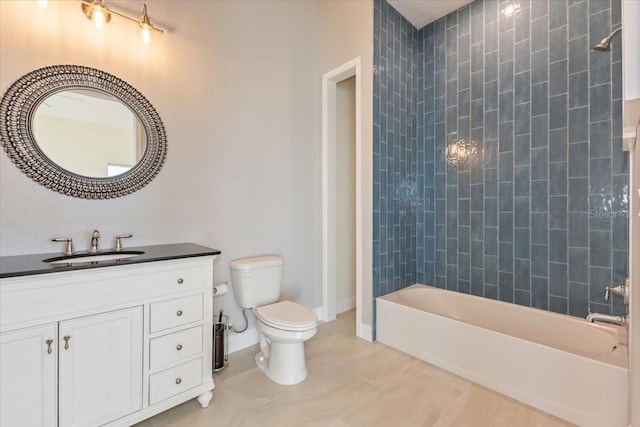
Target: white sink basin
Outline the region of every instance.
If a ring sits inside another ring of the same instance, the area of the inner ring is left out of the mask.
[[[144,254],[144,251],[122,251],[118,252],[112,251],[114,252],[105,252],[93,254],[89,253],[76,254],[72,255],[65,255],[46,259],[42,261],[53,265],[60,265],[84,263],[89,263],[109,261],[116,261],[135,257]]]

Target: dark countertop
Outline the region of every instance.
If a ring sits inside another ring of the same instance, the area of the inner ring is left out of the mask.
[[[53,253],[24,255],[0,257],[0,278],[4,278],[61,272],[134,264],[176,259],[216,255],[221,254],[220,250],[191,243],[172,244],[134,247],[126,247],[122,251],[144,251],[144,254],[125,259],[83,263],[54,265],[43,262],[44,259],[59,257],[61,253]],[[97,252],[96,254],[112,252],[111,248]],[[87,251],[79,251],[75,254],[85,254]]]

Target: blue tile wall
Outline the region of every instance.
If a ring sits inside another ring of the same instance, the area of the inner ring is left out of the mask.
[[[527,0],[507,1],[479,0],[417,31],[383,0],[375,0],[374,79],[374,297],[417,282],[513,303],[584,317],[588,309],[606,313],[621,313],[625,310],[619,298],[607,303],[603,297],[606,284],[622,282],[627,275],[628,159],[622,151],[621,126],[621,52],[619,40],[613,42],[611,53],[599,53],[589,50],[620,23],[620,0]],[[452,141],[469,140],[476,153],[466,162],[451,156]],[[503,13],[509,4],[516,4],[513,15]]]
[[[424,260],[424,247],[434,241],[432,224],[430,230],[425,230],[425,215],[417,215],[418,211],[423,212],[425,191],[433,187],[433,180],[426,186],[424,180],[425,170],[433,168],[433,159],[425,159],[424,127],[417,127],[417,112],[424,113],[425,105],[417,102],[417,62],[425,57],[422,51],[418,57],[419,48],[416,29],[395,10],[383,1],[376,1],[375,5],[374,98],[374,110],[373,189],[374,193],[373,220],[373,232],[374,298],[417,282],[417,247],[421,247],[419,259]],[[421,144],[417,145],[419,132]],[[424,261],[419,270],[424,271]],[[432,214],[428,223],[433,224]]]

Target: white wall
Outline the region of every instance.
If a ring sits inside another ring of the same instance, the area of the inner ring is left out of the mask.
[[[363,232],[362,293],[361,297],[362,319],[365,324],[372,326],[372,217],[372,151],[373,111],[373,4],[371,0],[345,0],[341,1],[322,1],[322,74],[326,73],[358,56],[362,57],[362,96],[361,129],[362,149],[360,154],[363,160],[363,186],[362,203],[363,209],[362,226]]]
[[[95,30],[74,1],[52,1],[44,11],[33,1],[1,0],[0,5],[0,87],[2,93],[21,75],[43,66],[66,63],[94,67],[120,77],[144,94],[164,120],[169,146],[167,161],[159,175],[148,186],[126,197],[103,201],[80,200],[49,191],[22,174],[5,155],[0,155],[0,256],[54,252],[60,249],[48,240],[55,236],[73,236],[78,250],[87,248],[91,230],[100,229],[105,247],[110,245],[113,234],[133,232],[130,246],[191,241],[223,250],[214,270],[217,283],[229,279],[228,260],[271,252],[285,256],[284,294],[311,307],[321,306],[320,259],[320,103],[321,75],[358,56],[362,56],[362,124],[363,158],[371,158],[373,83],[373,6],[371,0],[317,1],[161,1],[148,4],[152,22],[167,31],[164,35],[155,34],[150,46],[139,44],[136,25],[115,17],[103,30]],[[371,162],[364,162],[364,219],[362,317],[369,326],[372,322],[371,231]],[[110,0],[109,5],[137,17],[141,1]],[[231,312],[233,323],[242,322],[230,296],[218,298],[216,305]]]
[[[629,394],[630,426],[640,425],[640,144],[636,142],[635,149],[629,152],[631,169],[630,198],[630,244],[629,273],[630,277],[629,326]],[[640,127],[635,130],[640,132]]]
[[[640,22],[640,3],[636,0],[624,0],[623,5],[623,28],[624,64],[624,72],[625,76],[624,85],[624,92],[626,100],[636,99],[640,99],[640,80],[637,73],[640,69],[640,44],[637,43],[640,38],[640,28],[638,25]]]
[[[640,142],[640,86],[640,46],[637,41],[640,36],[640,2],[629,0],[623,0],[623,30],[622,34],[624,46],[623,57],[624,106],[623,104],[625,134],[628,129],[634,129],[636,136],[635,149],[629,152],[631,169],[630,174],[630,246],[629,272],[631,281],[630,290],[629,316],[630,320],[629,335],[629,383],[630,387],[629,403],[630,415],[629,426],[635,426],[640,425]]]
[[[321,66],[320,3],[307,1],[165,1],[148,3],[151,22],[167,30],[164,35],[155,34],[150,46],[139,44],[136,25],[115,17],[103,30],[96,30],[81,12],[79,1],[50,2],[47,10],[41,10],[34,1],[1,0],[0,7],[0,89],[2,93],[21,75],[39,67],[67,63],[94,67],[120,77],[144,94],[162,117],[168,137],[168,158],[158,177],[146,187],[126,197],[104,201],[80,200],[50,191],[21,173],[4,154],[0,155],[0,255],[55,252],[62,249],[48,240],[55,236],[72,236],[78,250],[87,249],[92,229],[101,230],[103,248],[112,245],[112,235],[130,231],[135,237],[125,243],[131,246],[191,241],[223,250],[215,266],[216,282],[229,279],[228,260],[273,252],[285,257],[284,294],[313,308],[321,305],[320,260],[320,97]],[[108,5],[138,16],[141,1],[110,1]],[[231,311],[233,323],[242,322],[228,295],[216,302]]]

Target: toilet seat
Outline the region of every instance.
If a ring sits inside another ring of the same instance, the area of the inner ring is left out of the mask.
[[[285,300],[275,303],[255,308],[254,312],[259,320],[265,324],[274,328],[287,331],[305,331],[317,327],[317,319],[315,314],[312,310],[305,306],[294,302]]]

